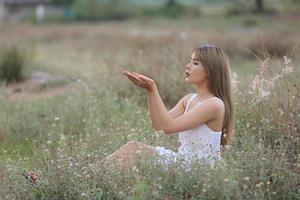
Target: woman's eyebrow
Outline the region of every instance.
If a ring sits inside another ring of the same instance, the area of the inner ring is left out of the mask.
[[[198,59],[194,59],[192,58],[193,61],[201,61]]]

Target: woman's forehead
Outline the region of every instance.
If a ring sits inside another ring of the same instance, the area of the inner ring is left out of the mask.
[[[196,55],[194,51],[191,56],[192,59],[195,59],[196,57]]]
[[[199,60],[199,58],[197,57],[195,52],[193,52],[191,56],[191,59],[195,60]]]

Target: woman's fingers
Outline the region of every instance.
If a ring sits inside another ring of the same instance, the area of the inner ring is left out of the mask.
[[[139,76],[141,75],[135,72],[133,72],[131,73],[137,76]]]
[[[135,79],[137,78],[131,75],[127,75],[128,78],[133,81],[133,80],[137,80]]]
[[[136,79],[141,81],[140,77],[139,76],[134,74],[135,73],[131,73],[128,75]]]
[[[130,79],[134,84],[139,85],[139,84],[141,81],[141,80],[131,75],[126,76],[129,78],[127,79]]]
[[[136,80],[141,81],[141,80],[138,76],[131,74],[128,76],[131,77],[135,79]]]
[[[128,77],[134,77],[133,74],[132,74],[129,72],[124,72],[123,74],[127,76]]]
[[[131,72],[125,71],[122,73],[127,76],[130,80],[136,84],[136,85],[141,86],[141,84],[145,83],[145,80],[146,82],[148,78],[135,72]]]
[[[147,81],[152,80],[147,77],[143,75],[133,72],[133,74],[137,75],[140,79],[144,81]]]
[[[142,75],[135,72],[133,72],[123,71],[123,74],[128,75],[132,75],[136,77],[140,77]]]
[[[142,88],[149,89],[150,87],[150,90],[153,84],[153,80],[143,75],[139,74],[135,72],[133,72],[123,71],[123,74],[127,76],[127,78],[131,81],[136,85]]]
[[[135,72],[130,73],[132,74],[140,79],[141,77],[141,75]]]
[[[131,82],[132,81],[135,85],[139,85],[137,81],[135,79],[131,78],[129,78]]]
[[[140,76],[141,79],[146,81],[150,79],[149,78],[143,75]]]

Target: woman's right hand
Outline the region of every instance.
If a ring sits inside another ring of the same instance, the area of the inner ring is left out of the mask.
[[[143,75],[139,74],[135,72],[131,72],[125,71],[122,73],[127,76],[127,78],[133,82],[136,85],[147,90],[148,91],[152,91],[156,89],[156,85],[154,81],[154,80],[151,79]]]

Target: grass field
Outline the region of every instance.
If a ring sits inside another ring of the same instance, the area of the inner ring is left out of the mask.
[[[136,19],[120,22],[79,23],[61,24],[3,24],[0,28],[0,41],[2,46],[13,44],[23,47],[28,59],[25,75],[37,70],[49,73],[55,77],[64,77],[64,82],[69,89],[59,95],[45,95],[59,86],[53,83],[43,90],[30,93],[33,97],[37,93],[43,94],[35,98],[28,97],[23,100],[12,100],[13,94],[8,93],[5,85],[1,85],[0,102],[0,199],[182,199],[183,190],[189,192],[193,199],[300,199],[299,126],[300,122],[299,71],[300,17],[288,15],[280,16],[260,16],[249,15],[238,17],[224,17],[220,16],[202,17],[198,19]],[[135,140],[154,146],[162,146],[177,151],[177,135],[167,136],[154,131],[151,127],[150,117],[147,111],[146,94],[121,76],[121,72],[126,69],[143,73],[156,81],[162,98],[169,109],[184,95],[194,90],[184,83],[184,68],[194,47],[207,43],[213,43],[219,45],[228,53],[232,71],[235,75],[234,103],[235,107],[234,120],[235,135],[231,146],[221,155],[226,163],[215,168],[195,168],[192,176],[184,172],[164,172],[162,168],[154,166],[150,160],[135,167],[129,173],[120,175],[118,171],[108,171],[96,162],[110,154],[130,140]],[[28,184],[20,173],[34,169],[39,176],[36,185]],[[284,56],[291,58],[291,62],[284,60]]]

